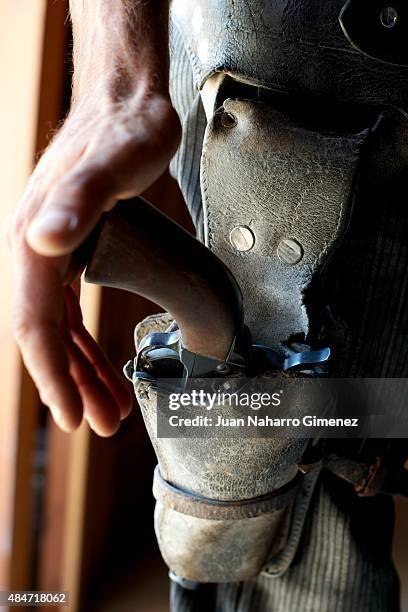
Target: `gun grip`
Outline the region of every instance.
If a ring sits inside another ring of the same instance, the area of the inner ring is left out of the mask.
[[[234,277],[222,262],[206,247],[176,223],[145,200],[139,197],[119,202],[113,210],[105,214],[95,231],[81,248],[82,256],[85,250],[87,262],[85,277],[86,282],[128,290],[150,300],[169,312],[179,324],[183,345],[192,352],[222,360],[226,360],[237,332],[241,329],[243,321],[242,294]]]

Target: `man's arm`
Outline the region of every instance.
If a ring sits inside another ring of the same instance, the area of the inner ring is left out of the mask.
[[[43,402],[50,407],[55,420],[66,432],[75,429],[84,415],[93,429],[101,435],[109,435],[118,429],[120,421],[130,410],[130,394],[100,349],[83,326],[78,297],[78,282],[72,276],[72,253],[94,227],[103,211],[112,208],[117,199],[140,194],[165,170],[179,143],[180,126],[168,94],[168,0],[70,0],[74,37],[74,73],[72,106],[66,121],[37,165],[9,228],[9,238],[15,266],[15,294],[14,317],[15,335],[27,367],[36,384]]]

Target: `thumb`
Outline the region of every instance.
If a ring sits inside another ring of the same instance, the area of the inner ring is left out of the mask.
[[[109,174],[105,171],[89,167],[71,172],[58,181],[49,191],[41,207],[31,221],[26,232],[26,239],[30,247],[40,255],[49,256],[59,256],[69,254],[82,243],[98,221],[102,212],[113,207],[116,199],[112,197],[113,181],[109,181]]]

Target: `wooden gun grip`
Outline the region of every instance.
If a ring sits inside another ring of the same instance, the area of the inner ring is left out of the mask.
[[[242,297],[239,287],[233,276],[223,263],[207,248],[177,224],[142,198],[120,201],[113,210],[105,215],[98,227],[81,249],[86,252],[87,265],[85,280],[91,283],[124,289],[145,297],[169,312],[178,323],[182,337],[183,345],[192,352],[222,360],[226,360],[236,333],[241,329],[243,320]]]

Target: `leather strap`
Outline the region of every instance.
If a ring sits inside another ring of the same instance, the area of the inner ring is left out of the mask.
[[[216,500],[194,495],[171,484],[162,478],[159,466],[156,466],[153,484],[153,493],[156,500],[176,511],[187,515],[209,520],[237,520],[256,517],[266,513],[274,512],[287,506],[295,497],[299,489],[304,475],[299,471],[293,479],[283,486],[265,495],[246,500],[228,501]]]

